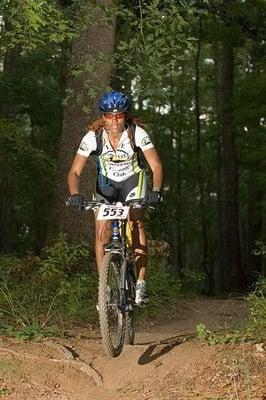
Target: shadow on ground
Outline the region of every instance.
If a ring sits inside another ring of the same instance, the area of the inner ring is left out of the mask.
[[[140,365],[144,365],[149,363],[166,354],[172,350],[175,347],[189,340],[194,339],[196,335],[194,334],[182,334],[184,335],[179,335],[160,340],[158,343],[154,342],[143,343],[140,345],[149,345],[147,349],[145,351],[140,357],[138,361],[139,366]]]

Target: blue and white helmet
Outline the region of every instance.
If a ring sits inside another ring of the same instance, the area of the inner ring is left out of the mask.
[[[112,90],[111,92],[108,92],[101,97],[99,103],[99,108],[101,111],[105,113],[110,112],[125,112],[129,111],[130,107],[130,103],[129,99],[126,94]]]

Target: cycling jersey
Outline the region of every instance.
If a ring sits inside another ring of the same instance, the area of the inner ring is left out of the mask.
[[[133,150],[127,129],[122,132],[119,143],[116,150],[114,150],[110,143],[107,133],[104,128],[102,132],[103,146],[102,151],[98,158],[98,162],[99,174],[117,182],[121,182],[126,180],[133,175],[137,174],[143,170],[139,164],[137,152]],[[96,150],[97,146],[96,137],[96,133],[93,131],[89,131],[83,138],[77,152],[80,155],[87,157]],[[135,133],[135,145],[143,151],[150,149],[154,146],[147,132],[139,126],[136,126]]]

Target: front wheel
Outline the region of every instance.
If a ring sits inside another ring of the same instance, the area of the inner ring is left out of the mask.
[[[104,256],[102,270],[99,276],[99,290],[98,297],[100,326],[103,345],[106,353],[113,357],[115,357],[121,354],[124,342],[125,332],[125,315],[120,306],[121,302],[120,295],[120,276],[121,256],[110,252]]]
[[[131,310],[126,313],[125,334],[125,344],[132,345],[134,345],[135,337],[135,309]]]
[[[125,324],[125,344],[132,345],[134,344],[135,336],[135,309],[134,305],[135,299],[135,290],[136,280],[134,272],[134,268],[132,264],[129,264],[127,270],[127,302],[130,308],[126,313]]]

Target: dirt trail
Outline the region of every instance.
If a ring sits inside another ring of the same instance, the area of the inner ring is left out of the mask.
[[[179,304],[179,311],[170,321],[144,327],[139,326],[135,346],[126,346],[120,357],[113,359],[106,357],[101,346],[99,331],[86,328],[75,330],[72,336],[66,339],[56,338],[47,338],[39,342],[24,342],[4,337],[0,338],[0,398],[11,400],[45,399],[56,400],[180,400],[192,399],[211,400],[236,399],[240,400],[248,399],[265,400],[266,392],[262,393],[265,386],[265,349],[262,344],[250,344],[209,346],[191,338],[197,324],[204,323],[208,328],[217,329],[231,326],[241,322],[246,317],[246,303],[242,300],[217,300],[202,299],[191,301],[184,301]]]

